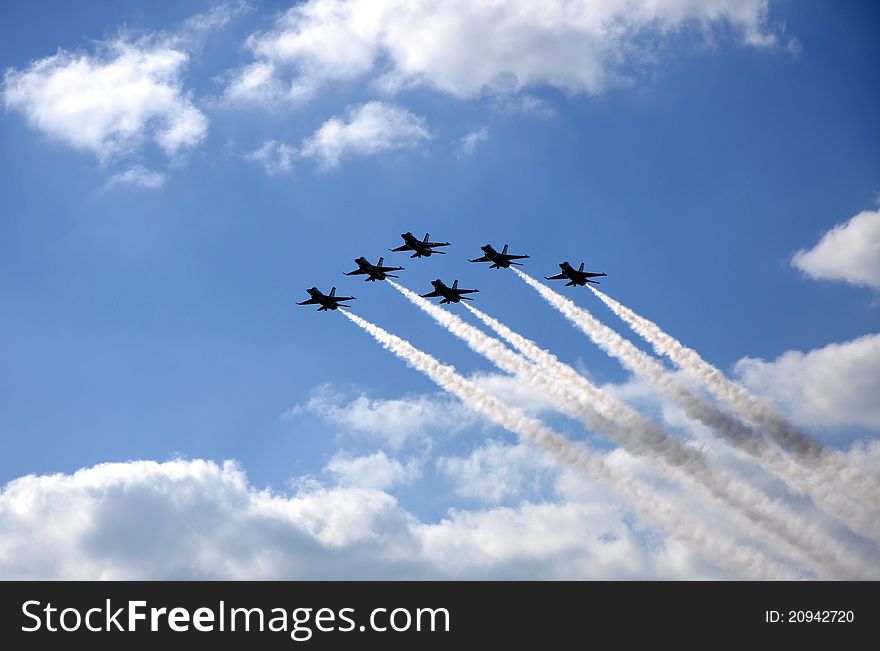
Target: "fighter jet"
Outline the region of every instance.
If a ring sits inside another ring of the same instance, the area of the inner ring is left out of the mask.
[[[584,271],[584,262],[580,264],[579,269],[576,270],[566,261],[559,264],[562,273],[545,278],[549,280],[568,280],[565,286],[584,286],[588,283],[599,284],[598,281],[589,280],[589,278],[608,275],[604,273],[592,273]]]
[[[489,268],[508,268],[512,265],[522,266],[521,263],[511,262],[514,260],[528,258],[528,255],[516,255],[508,254],[508,244],[504,245],[502,252],[498,252],[493,248],[491,244],[487,244],[481,247],[484,253],[482,257],[468,261],[473,262],[492,262]]]
[[[359,268],[351,272],[344,273],[348,276],[357,275],[367,275],[366,281],[379,281],[384,280],[389,277],[393,278],[397,278],[398,276],[388,273],[390,271],[402,270],[404,267],[387,267],[383,266],[384,258],[380,257],[376,265],[369,262],[364,256],[354,259]]]
[[[425,257],[429,257],[433,254],[446,254],[442,251],[433,251],[434,248],[442,246],[448,246],[449,242],[429,242],[429,233],[426,233],[423,240],[419,240],[410,232],[400,234],[406,244],[396,248],[390,249],[390,251],[397,252],[408,250],[414,251],[413,255],[409,256],[412,258]]]
[[[444,297],[439,303],[457,303],[461,300],[474,300],[468,297],[462,296],[464,294],[477,292],[480,290],[474,289],[458,289],[458,280],[455,280],[452,287],[447,287],[440,278],[430,282],[435,290],[422,296],[423,298],[440,297]]]
[[[336,297],[336,288],[332,287],[329,295],[325,295],[315,287],[306,290],[310,297],[307,301],[296,303],[299,305],[309,305],[320,304],[318,311],[336,310],[341,307],[346,308],[350,306],[339,304],[343,301],[354,300],[356,297]]]

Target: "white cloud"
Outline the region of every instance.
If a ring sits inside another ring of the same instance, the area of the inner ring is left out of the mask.
[[[880,429],[880,334],[870,334],[847,342],[835,343],[806,352],[788,351],[772,361],[750,358],[741,359],[736,365],[735,371],[742,381],[757,393],[774,401],[795,420],[804,425],[835,427],[853,425]]]
[[[488,141],[488,130],[485,126],[481,128],[471,131],[461,138],[459,144],[459,156],[469,156],[473,155],[478,145],[482,142]]]
[[[271,175],[278,174],[290,174],[293,170],[292,161],[297,152],[292,146],[273,140],[267,140],[256,150],[246,155],[245,158],[262,164],[266,172]]]
[[[180,42],[189,42],[197,40],[212,31],[222,29],[239,16],[250,11],[253,8],[244,1],[233,3],[223,3],[215,6],[203,13],[195,15],[185,20],[177,34],[171,37]]]
[[[473,382],[480,388],[507,403],[512,404],[532,414],[537,414],[542,412],[555,411],[554,401],[543,392],[537,389],[528,382],[517,377],[500,373],[492,373],[478,372],[471,375],[468,379]]]
[[[107,182],[106,187],[127,186],[141,187],[147,189],[156,189],[160,188],[164,185],[166,178],[164,174],[138,165],[116,174],[111,177]]]
[[[880,211],[863,211],[844,223],[836,226],[824,234],[816,246],[808,250],[800,250],[793,256],[792,264],[810,277],[816,279],[842,280],[851,284],[865,286],[880,290]]]
[[[776,44],[776,36],[767,30],[766,0],[715,0],[708,2],[681,0],[507,0],[488,2],[457,0],[411,2],[407,0],[309,0],[295,5],[279,18],[271,31],[252,35],[247,42],[264,74],[261,84],[255,84],[254,70],[246,67],[229,85],[228,94],[239,99],[305,99],[324,84],[370,76],[379,88],[392,92],[404,86],[426,85],[459,97],[472,97],[483,93],[516,91],[528,86],[551,85],[569,92],[599,92],[626,69],[628,62],[652,59],[646,55],[687,26],[709,35],[725,27],[748,45],[760,47]]]
[[[508,444],[495,440],[491,440],[465,457],[439,457],[436,463],[439,472],[452,482],[455,491],[459,496],[491,503],[499,503],[506,500],[526,497],[540,492],[560,467],[550,456],[526,443]]]
[[[338,166],[342,158],[351,155],[366,155],[388,150],[413,148],[431,137],[423,119],[398,106],[375,101],[347,109],[345,120],[335,116],[328,120],[310,137],[304,142],[301,149],[302,155],[319,159],[324,167],[330,168]]]
[[[21,113],[32,127],[51,137],[75,148],[92,152],[102,161],[132,153],[148,141],[155,142],[169,157],[196,145],[206,137],[208,120],[183,89],[183,76],[188,60],[187,54],[164,43],[154,43],[147,39],[132,43],[120,39],[101,45],[95,54],[73,53],[61,50],[56,54],[34,62],[24,70],[9,69],[5,75],[3,94],[6,107]]]
[[[364,434],[382,441],[394,449],[399,449],[411,441],[419,441],[427,438],[428,432],[435,431],[447,434],[456,432],[480,422],[480,418],[457,401],[443,394],[435,395],[418,395],[396,399],[372,399],[362,394],[351,401],[328,386],[318,388],[305,403],[296,406],[288,413],[292,414],[313,413],[344,428],[349,432]]]
[[[402,483],[407,483],[418,477],[420,472],[420,463],[414,459],[405,464],[396,459],[390,458],[381,450],[370,455],[353,457],[343,453],[337,453],[326,466],[326,470],[338,477],[342,485],[347,486],[385,490]]]
[[[196,460],[161,463],[142,461],[98,465],[69,475],[27,476],[8,483],[0,493],[0,577],[7,579],[223,579],[494,578],[712,578],[720,574],[680,547],[661,538],[649,546],[643,545],[618,505],[609,502],[524,504],[516,508],[453,512],[438,523],[423,523],[401,508],[393,496],[374,489],[312,487],[289,496],[256,489],[235,465]]]

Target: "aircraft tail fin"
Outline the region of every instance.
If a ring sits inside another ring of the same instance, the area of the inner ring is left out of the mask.
[[[502,255],[506,255],[508,251],[508,244],[505,244],[502,251]]]
[[[336,289],[335,287],[332,287],[329,296],[331,297],[335,297]]]
[[[426,233],[424,237],[423,242],[425,243],[429,242],[429,233]]]
[[[378,261],[377,266],[381,267],[383,265],[384,261],[384,257],[380,257]]]
[[[583,272],[585,264],[583,261],[580,265],[578,270],[579,272]]]
[[[458,285],[458,279],[454,280],[452,287],[452,289],[457,289]]]

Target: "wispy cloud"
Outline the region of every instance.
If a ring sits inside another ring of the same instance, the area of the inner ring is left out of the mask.
[[[246,159],[260,163],[268,174],[272,175],[277,174],[290,174],[293,170],[293,160],[297,153],[294,147],[274,140],[267,140],[256,150],[246,155]]]
[[[352,456],[345,453],[337,453],[326,466],[326,470],[337,477],[342,485],[383,490],[388,489],[396,485],[410,482],[420,476],[421,466],[419,460],[414,458],[404,463],[396,459],[388,457],[385,452],[380,450],[371,454],[362,456]]]
[[[468,133],[459,140],[459,157],[465,157],[472,156],[476,150],[477,146],[481,143],[487,141],[489,137],[488,129],[485,126]]]
[[[164,186],[166,178],[163,173],[148,169],[142,166],[135,166],[124,171],[113,175],[108,181],[105,187],[110,188],[118,186],[127,186],[138,187],[148,189],[157,189]]]
[[[287,415],[314,414],[343,428],[350,433],[365,435],[384,442],[396,451],[409,443],[426,440],[431,432],[441,432],[447,435],[460,431],[479,422],[478,418],[457,401],[442,395],[427,395],[423,394],[391,399],[379,399],[360,395],[352,399],[328,385],[323,385],[314,391],[306,401],[292,408]]]
[[[344,118],[334,117],[328,120],[301,145],[302,156],[317,158],[325,169],[337,167],[343,158],[354,155],[367,155],[389,150],[413,148],[432,137],[423,119],[396,105],[375,101],[349,108]]]

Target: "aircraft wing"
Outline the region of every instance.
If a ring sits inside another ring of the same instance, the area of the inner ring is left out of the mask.
[[[395,252],[399,252],[403,251],[408,250],[411,248],[407,243],[403,245],[396,248],[389,249],[390,251]]]
[[[351,272],[346,272],[343,274],[349,276],[354,275],[365,275],[369,272],[367,272],[362,269],[358,269]]]
[[[423,298],[426,298],[439,297],[442,295],[436,291],[436,290],[424,295],[419,295]]]
[[[506,254],[506,257],[508,260],[521,259],[529,258],[531,256],[525,255],[516,255]]]
[[[442,242],[436,243],[432,242],[428,242],[424,245],[431,248],[435,247],[446,246],[450,245],[450,243],[446,242]]]
[[[482,256],[482,257],[475,259],[470,259],[467,261],[472,262],[488,262],[491,260],[486,256]]]
[[[477,289],[466,289],[462,290],[456,290],[458,294],[466,294],[478,292],[480,291]]]
[[[386,267],[382,266],[384,267],[377,267],[378,271],[385,272],[398,270],[402,270],[405,268],[401,267]]]
[[[316,300],[312,298],[309,299],[303,302],[298,302],[297,305],[311,305],[320,303]]]
[[[585,273],[585,276],[589,278],[592,277],[599,277],[608,275],[605,273],[591,273],[587,272],[589,273]]]
[[[545,279],[550,279],[554,280],[561,279],[566,279],[567,277],[565,274],[561,273],[556,275],[548,277],[545,277]]]
[[[355,297],[340,297],[336,296],[334,298],[336,302],[352,300],[355,300]]]

